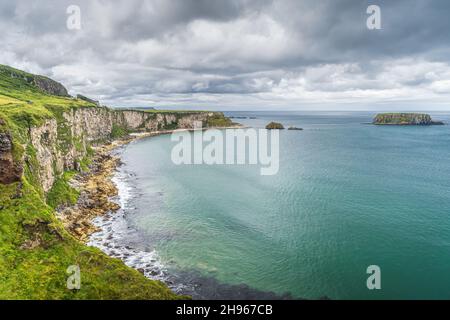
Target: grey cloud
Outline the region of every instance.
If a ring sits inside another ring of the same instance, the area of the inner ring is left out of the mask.
[[[341,98],[346,92],[367,95],[367,99],[383,99],[383,89],[388,97],[395,89],[400,98],[408,94],[419,94],[421,99],[433,94],[445,96],[446,80],[450,79],[449,69],[450,33],[450,3],[445,0],[392,1],[386,0],[375,1],[382,8],[382,30],[370,31],[366,28],[366,7],[374,1],[335,0],[279,0],[186,0],[68,1],[12,1],[0,0],[0,41],[3,51],[0,55],[0,63],[6,63],[51,76],[65,83],[72,92],[83,92],[117,105],[124,103],[147,104],[146,98],[154,101],[169,100],[173,103],[209,103],[234,104],[240,100],[254,103],[260,99],[277,101],[290,98],[294,101],[321,101],[323,96]],[[82,30],[75,32],[66,29],[66,7],[71,4],[80,5],[82,12]]]

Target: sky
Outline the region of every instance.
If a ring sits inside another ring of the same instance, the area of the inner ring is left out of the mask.
[[[46,75],[64,84],[71,94],[81,93],[114,107],[143,107],[227,110],[450,110],[450,0],[320,0],[130,0],[102,1],[30,0],[18,1],[0,0],[0,62],[29,72]],[[368,5],[378,5],[381,11],[381,29],[367,29]],[[67,28],[68,19],[73,19],[73,11],[66,12],[71,4],[80,8],[80,29]]]

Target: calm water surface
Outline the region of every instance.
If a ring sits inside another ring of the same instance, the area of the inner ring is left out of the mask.
[[[278,295],[289,293],[294,297],[315,298],[327,296],[333,299],[426,298],[450,298],[450,126],[414,127],[379,127],[366,124],[371,121],[373,113],[300,113],[240,112],[227,115],[257,118],[234,120],[260,129],[271,121],[304,128],[304,131],[284,131],[280,133],[280,170],[276,176],[260,176],[258,166],[240,166],[174,165],[170,158],[173,143],[168,135],[147,139],[129,145],[122,152],[124,165],[120,168],[121,175],[132,187],[128,193],[130,203],[123,212],[123,222],[134,232],[121,240],[153,250],[168,274],[179,275],[168,282],[186,282],[185,292],[202,297],[213,297],[219,287],[225,297],[236,288],[261,292],[273,292]],[[371,264],[380,265],[382,273],[382,291],[369,291],[366,287],[366,268]],[[434,118],[450,122],[449,114],[434,113]]]

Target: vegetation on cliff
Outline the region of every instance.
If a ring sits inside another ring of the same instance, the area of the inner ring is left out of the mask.
[[[381,114],[377,114],[373,121],[373,124],[378,125],[442,125],[443,123],[439,121],[433,121],[430,115],[421,113],[383,113]]]
[[[60,206],[74,205],[78,201],[79,191],[74,188],[70,186],[69,182],[76,172],[72,171],[67,171],[61,177],[56,180],[47,195],[47,204],[54,209],[56,209]]]
[[[237,125],[237,124],[232,121],[232,120],[228,118],[223,116],[223,114],[216,114],[213,116],[208,118],[208,120],[206,124],[207,127],[231,127]]]
[[[61,205],[72,204],[77,201],[78,193],[68,182],[75,170],[86,170],[92,155],[90,143],[81,127],[78,134],[67,119],[77,110],[94,108],[97,114],[104,114],[118,122],[106,134],[111,138],[120,137],[128,133],[128,128],[123,125],[126,116],[120,112],[98,107],[95,102],[69,97],[64,87],[47,78],[33,75],[5,66],[0,66],[0,162],[2,169],[0,173],[0,299],[175,299],[180,298],[160,282],[147,279],[141,273],[126,266],[119,260],[108,257],[98,249],[87,247],[68,232],[55,214],[55,208]],[[72,265],[79,265],[81,273],[81,289],[69,290],[66,286],[68,275],[67,268]],[[42,160],[49,160],[47,173],[56,176],[52,188],[44,189],[41,172]],[[162,126],[177,126],[179,121],[167,122],[167,118],[155,113],[155,117],[162,118]],[[60,169],[56,161],[61,161],[63,170]],[[70,159],[61,159],[54,154],[63,156]],[[143,124],[152,119],[143,118]],[[142,115],[132,113],[129,117]]]

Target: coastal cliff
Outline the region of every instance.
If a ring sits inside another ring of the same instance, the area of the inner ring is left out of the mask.
[[[194,122],[201,121],[207,127],[209,119],[219,114],[211,112],[168,112],[120,111],[99,107],[85,107],[81,108],[75,108],[59,113],[55,111],[56,117],[44,120],[42,124],[29,128],[30,147],[34,148],[36,159],[38,164],[37,173],[44,192],[48,192],[57,178],[65,171],[71,170],[80,171],[88,155],[90,146],[104,143],[123,136],[130,132],[153,132],[163,130],[193,128]]]
[[[62,85],[48,78],[29,74],[6,66],[0,66],[0,276],[0,298],[37,299],[174,299],[179,298],[163,284],[146,278],[138,271],[128,268],[119,260],[110,258],[95,248],[87,247],[72,236],[57,217],[55,209],[61,205],[75,204],[79,195],[68,181],[75,174],[87,171],[95,153],[95,147],[106,145],[133,132],[152,132],[182,128],[193,128],[194,122],[201,121],[205,127],[231,125],[231,121],[219,112],[136,110],[118,110],[100,106],[94,100],[70,97]],[[83,281],[80,290],[69,290],[66,286],[67,276],[66,269],[72,265],[80,266]]]
[[[373,121],[373,124],[378,125],[420,125],[424,126],[433,125],[442,125],[443,123],[439,121],[434,121],[429,114],[415,113],[383,113],[376,115]]]

